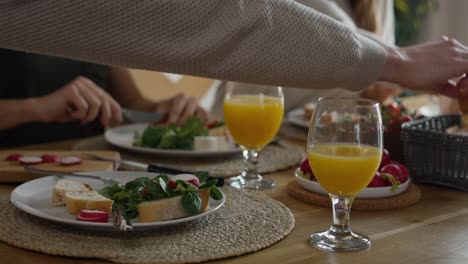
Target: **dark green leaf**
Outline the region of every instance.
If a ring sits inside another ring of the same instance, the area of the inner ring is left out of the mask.
[[[209,172],[205,171],[196,171],[198,172],[194,172],[194,175],[198,177],[199,181],[199,182],[203,183],[201,182],[206,182],[208,179],[210,175],[209,176]]]
[[[170,129],[166,126],[159,125],[161,126],[151,126],[145,129],[142,136],[141,141],[142,145],[150,147],[157,147],[160,143],[163,137]]]
[[[126,189],[138,189],[144,187],[149,180],[150,179],[146,177],[142,177],[126,183],[125,186]]]
[[[200,186],[198,189],[208,189],[214,186],[216,186],[218,180],[215,178],[211,180]]]
[[[212,187],[210,191],[210,196],[215,200],[220,200],[222,199],[222,195],[221,191],[217,188],[216,187]]]
[[[177,140],[176,133],[172,130],[168,130],[163,136],[158,146],[159,148],[164,149],[172,149],[176,148],[177,144]]]
[[[194,215],[200,213],[201,209],[201,200],[199,196],[195,193],[191,192],[187,192],[183,194],[181,199],[182,205],[185,211],[190,215]]]

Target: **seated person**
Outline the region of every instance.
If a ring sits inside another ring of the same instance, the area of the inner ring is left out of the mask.
[[[144,98],[137,88],[127,69],[106,66],[60,58],[0,49],[0,147],[10,147],[20,145],[41,143],[49,141],[84,137],[102,134],[105,127],[122,121],[121,106],[138,110],[168,113],[168,122],[172,123],[181,124],[191,116],[199,116],[205,123],[208,114],[198,105],[197,99],[180,94],[162,101],[154,102]]]

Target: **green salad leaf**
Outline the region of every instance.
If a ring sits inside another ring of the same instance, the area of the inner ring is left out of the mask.
[[[138,146],[165,149],[186,149],[188,150],[193,149],[193,141],[195,136],[208,136],[208,129],[205,128],[200,118],[196,117],[191,117],[180,127],[173,125],[156,125],[147,127],[140,136],[139,133],[135,133],[133,145]]]

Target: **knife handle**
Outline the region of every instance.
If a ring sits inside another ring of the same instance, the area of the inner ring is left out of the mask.
[[[175,168],[166,166],[163,166],[155,164],[149,164],[147,168],[147,171],[150,172],[160,173],[175,174],[193,174],[194,172],[192,170]]]
[[[186,169],[175,168],[166,166],[163,166],[155,164],[149,164],[147,168],[148,173],[149,172],[161,173],[174,174],[194,174],[194,171]],[[209,180],[213,179],[217,179],[217,183],[216,186],[220,187],[224,185],[224,178],[222,177],[217,177],[211,176],[207,179]]]

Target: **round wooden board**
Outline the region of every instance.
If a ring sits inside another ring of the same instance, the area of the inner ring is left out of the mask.
[[[352,206],[352,210],[360,210],[364,211],[381,210],[393,209],[406,207],[417,203],[421,197],[421,191],[416,185],[410,184],[407,190],[401,194],[397,196],[373,199],[355,199]],[[295,181],[288,183],[288,191],[289,195],[300,201],[318,206],[331,208],[331,204],[329,196],[324,195],[308,191],[303,188]]]

